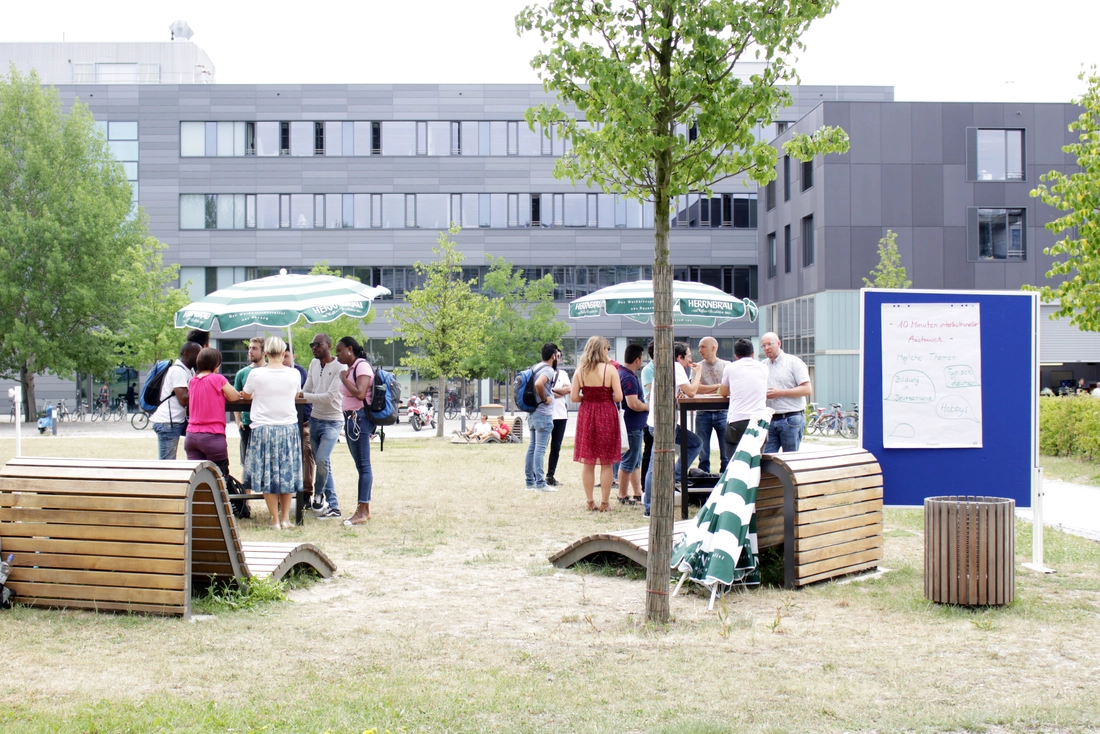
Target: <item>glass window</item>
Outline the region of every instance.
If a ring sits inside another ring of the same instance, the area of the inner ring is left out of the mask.
[[[451,146],[450,155],[461,155],[462,153],[461,126],[459,122],[451,122],[450,124]]]
[[[802,267],[809,267],[813,265],[815,260],[814,243],[814,217],[811,215],[802,219]]]
[[[290,155],[295,156],[312,156],[314,153],[314,122],[295,121],[290,123]]]
[[[280,130],[278,122],[256,122],[254,127],[255,133],[256,156],[278,156],[280,145]]]
[[[490,194],[491,207],[490,226],[493,228],[498,228],[502,229],[507,227],[507,194]]]
[[[382,128],[381,154],[391,156],[412,156],[416,154],[416,126],[415,122],[395,121],[383,121]]]
[[[479,123],[475,121],[464,121],[460,123],[461,131],[461,154],[465,156],[473,156],[479,154],[479,136],[478,127]]]
[[[479,204],[478,213],[478,227],[491,227],[491,199],[489,194],[478,194],[478,200]]]
[[[355,123],[351,121],[345,121],[341,123],[342,137],[341,155],[348,156],[355,154]]]
[[[137,161],[139,157],[139,143],[131,141],[110,141],[108,144],[114,157],[119,161]]]
[[[450,217],[452,222],[459,223],[462,217],[462,196],[459,194],[452,194],[450,197]]]
[[[233,138],[232,155],[237,156],[243,156],[246,154],[247,140],[247,124],[242,121],[232,122],[233,128]]]
[[[1026,260],[1025,217],[1025,209],[977,209],[977,260]]]
[[[353,123],[354,131],[354,156],[367,156],[371,155],[372,138],[372,124],[369,122],[360,122],[358,121]]]
[[[482,148],[483,156],[488,148],[488,155],[495,156],[502,156],[507,155],[508,149],[508,134],[506,122],[489,122],[489,145]]]
[[[554,226],[564,226],[565,216],[563,194],[552,194],[553,206],[553,217],[552,221]],[[546,200],[545,198],[544,198],[544,205]]]
[[[970,181],[1025,181],[1023,138],[1023,131],[1015,129],[981,129],[969,128],[967,132],[967,144],[970,161]]]
[[[354,197],[350,194],[327,195],[326,210],[330,228],[351,228],[354,224]]]
[[[426,124],[427,130],[427,155],[432,156],[446,156],[451,155],[452,144],[451,135],[451,122],[444,122],[433,121]]]
[[[371,194],[371,207],[370,211],[371,217],[371,228],[378,228],[382,227],[383,216],[382,211],[382,194]]]
[[[123,162],[122,165],[126,173],[127,179],[132,182],[138,179],[138,162]]]
[[[216,225],[218,229],[233,229],[234,219],[234,196],[224,194],[217,197]]]
[[[312,228],[314,203],[312,194],[294,194],[290,196],[290,227],[296,229],[301,229]]]
[[[206,194],[204,204],[204,224],[206,229],[212,229],[217,227],[217,206],[218,196],[213,194]]]
[[[465,228],[475,228],[480,226],[479,211],[479,194],[462,194],[461,225]]]
[[[371,227],[371,203],[369,194],[354,194],[354,227],[358,229],[366,229]]]
[[[381,227],[386,228],[404,228],[405,224],[405,194],[383,194],[381,197]]]
[[[509,196],[509,226],[515,226],[525,228],[530,227],[531,223],[530,217],[531,213],[531,194],[513,194]],[[515,215],[513,218],[513,205],[514,203]]]
[[[343,122],[339,121],[328,121],[324,123],[325,127],[324,140],[325,141],[324,152],[325,156],[341,156],[343,147]]]
[[[205,155],[205,124],[201,122],[180,122],[180,155],[183,157],[198,157]]]
[[[519,124],[516,120],[507,122],[508,130],[508,144],[507,155],[518,155],[518,132]]]
[[[774,209],[776,205],[775,196],[775,183],[774,179],[765,186],[766,210],[770,211]]]
[[[450,223],[450,196],[446,194],[418,194],[415,203],[416,226],[421,228],[436,229],[446,229]]]
[[[213,157],[217,155],[217,122],[205,122],[205,156]]]
[[[180,196],[180,229],[203,229],[205,226],[205,196],[201,194],[186,194]]]
[[[280,216],[279,195],[275,194],[260,194],[256,196],[256,227],[259,229],[278,229],[280,226]]]
[[[233,156],[234,130],[233,122],[217,122],[217,155],[221,157],[226,157]]]
[[[138,140],[138,129],[137,122],[115,121],[108,122],[108,139],[113,140]]]
[[[791,197],[790,172],[791,172],[790,159],[790,155],[785,155],[783,159],[783,185],[784,201],[789,201]]]
[[[802,162],[801,181],[801,189],[803,192],[809,189],[813,186],[813,176],[814,170],[813,163],[813,159]]]
[[[416,151],[417,155],[427,155],[427,122],[417,122],[416,125],[417,147]]]
[[[290,195],[284,194],[280,196],[280,228],[289,228],[291,225],[291,199]]]
[[[784,273],[791,273],[791,262],[792,258],[791,247],[791,229],[790,225],[785,225],[784,230],[784,238],[783,242],[784,252]]]
[[[414,228],[417,226],[416,213],[416,195],[412,194],[407,194],[405,197],[405,226],[409,228]]]
[[[246,195],[245,218],[245,228],[256,228],[256,195]]]
[[[315,228],[325,228],[325,195],[319,194],[314,195],[314,215],[313,224]]]
[[[587,212],[587,195],[583,194],[564,194],[564,208],[563,225],[569,227],[586,227],[588,223]]]
[[[767,277],[771,279],[776,277],[777,271],[776,235],[770,232],[767,236]]]

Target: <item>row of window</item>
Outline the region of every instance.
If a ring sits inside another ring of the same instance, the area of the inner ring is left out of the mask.
[[[791,184],[791,161],[790,156],[784,156],[782,160],[782,171],[781,176],[783,183],[783,189],[784,201],[790,201],[792,189]],[[813,159],[801,162],[801,191],[804,192],[813,187]],[[767,212],[773,210],[776,205],[776,180],[772,179],[765,187],[765,204]]]
[[[614,194],[477,194],[184,194],[180,196],[180,229],[334,229],[409,228],[446,229],[453,221],[465,228],[523,228],[536,227],[653,228],[655,205]],[[750,229],[757,227],[756,194],[722,194],[711,197],[692,193],[675,199],[676,212],[669,218],[672,227],[729,227]]]
[[[180,122],[180,153],[182,157],[291,156],[561,156],[566,148],[563,140],[552,132],[549,136],[543,135],[539,124],[532,131],[525,121],[504,121],[249,121]]]
[[[554,299],[558,301],[569,301],[606,286],[652,278],[652,266],[580,266],[533,266],[520,269],[527,280],[537,280],[549,275],[555,282]],[[741,298],[757,299],[757,267],[753,265],[739,266],[677,266],[672,269],[675,280],[704,283]],[[423,284],[423,277],[411,266],[379,267],[343,266],[342,275],[356,277],[362,282],[375,286],[384,286],[393,294],[386,299],[402,299],[406,291],[417,288]],[[290,273],[308,273],[310,268],[249,267],[243,269],[244,280],[250,280],[277,274],[283,269]],[[481,292],[488,266],[463,267],[463,279],[473,282],[474,291]],[[206,293],[212,292],[219,287],[217,267],[206,268]]]
[[[801,244],[802,268],[813,266],[815,260],[814,241],[814,218],[812,214],[801,219]],[[777,232],[767,234],[767,275],[769,279],[776,277],[778,266],[778,253]],[[791,225],[785,225],[783,232],[784,273],[790,273],[792,269],[792,238]]]

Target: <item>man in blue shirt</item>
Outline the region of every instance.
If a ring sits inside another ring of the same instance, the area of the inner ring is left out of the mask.
[[[622,457],[619,466],[619,500],[621,504],[638,504],[642,501],[641,470],[641,459],[642,447],[649,407],[644,400],[645,394],[635,373],[641,367],[643,348],[640,344],[631,344],[626,347],[624,358],[625,362],[617,367],[624,398],[622,406],[629,447]],[[626,494],[628,485],[632,491],[631,497]]]

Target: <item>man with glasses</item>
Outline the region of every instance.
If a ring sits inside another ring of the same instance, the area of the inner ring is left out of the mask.
[[[695,397],[701,384],[701,371],[698,364],[691,363],[691,351],[687,344],[680,342],[674,342],[674,385],[677,393],[682,393],[688,397]],[[675,445],[680,446],[682,441],[686,442],[688,467],[694,462],[701,450],[702,442],[696,434],[676,424],[675,431]],[[644,483],[645,487],[643,496],[644,516],[650,517],[653,476],[655,462],[651,461],[648,468]],[[651,396],[651,405],[647,420],[648,429],[651,434],[655,433],[654,415]],[[680,477],[680,462],[678,458],[674,467],[674,477]],[[693,373],[692,379],[688,379],[687,372],[690,368]],[[687,487],[680,490],[686,491]]]
[[[777,334],[768,331],[761,339],[761,345],[766,356],[764,363],[768,370],[767,393],[767,406],[775,411],[772,417],[763,453],[794,452],[799,450],[805,424],[805,411],[806,401],[812,390],[807,366],[800,358],[786,353],[781,348],[781,342]]]
[[[316,473],[311,508],[320,519],[332,519],[341,517],[331,469],[330,457],[340,435],[343,424],[342,399],[339,376],[342,368],[332,354],[332,339],[326,334],[321,333],[314,336],[310,344],[313,358],[307,371],[306,379],[300,396],[314,406],[309,421],[309,442],[314,460]]]

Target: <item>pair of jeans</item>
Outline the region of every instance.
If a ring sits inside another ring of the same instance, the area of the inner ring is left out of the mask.
[[[370,451],[371,425],[368,420],[365,408],[354,411],[346,411],[345,416],[345,434],[350,452],[358,475],[358,503],[370,503],[373,479],[370,457]]]
[[[784,452],[795,452],[799,450],[805,423],[805,413],[797,412],[778,418],[773,418],[769,426],[767,441],[763,449],[763,453],[778,453],[781,447]]]
[[[677,424],[675,432],[675,444],[680,447],[682,441],[686,441],[688,467],[690,467],[699,454],[702,444],[701,440],[695,433],[684,430]],[[645,513],[650,514],[652,486],[655,461],[651,460],[645,477],[644,486],[643,502]],[[678,457],[674,465],[674,481],[679,481],[681,465]],[[651,427],[648,432],[654,433]],[[682,488],[683,492],[687,488]],[[676,456],[679,457],[679,451]]]
[[[621,461],[619,465],[619,472],[631,473],[640,466],[641,462],[643,443],[643,434],[646,429],[628,429],[627,433],[628,441],[628,450],[622,454]]]
[[[701,441],[701,451],[699,457],[699,469],[709,474],[711,470],[710,456],[711,450],[711,433],[717,434],[720,448],[720,466],[717,474],[724,470],[728,461],[728,454],[725,446],[724,437],[727,421],[727,411],[697,411],[696,416],[696,433]]]
[[[542,489],[546,487],[543,461],[553,428],[553,420],[551,416],[535,412],[528,415],[528,427],[530,435],[530,440],[525,461],[525,479],[527,488]]]
[[[153,429],[158,438],[159,460],[173,460],[177,459],[178,444],[181,437],[185,434],[187,425],[185,421],[181,423],[153,423]]]
[[[550,449],[547,464],[546,475],[547,479],[555,477],[555,473],[559,459],[560,450],[567,426],[568,418],[563,419],[554,419],[550,443]]]
[[[340,509],[334,486],[330,457],[337,443],[343,424],[341,420],[322,420],[311,417],[309,421],[309,441],[316,470],[314,485],[314,491],[321,494],[331,508]]]

